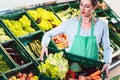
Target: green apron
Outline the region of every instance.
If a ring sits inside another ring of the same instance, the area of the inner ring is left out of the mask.
[[[91,36],[83,36],[79,35],[80,33],[82,18],[80,18],[80,21],[78,23],[78,30],[76,35],[75,35],[73,43],[71,49],[69,51],[70,53],[78,56],[82,56],[88,58],[96,60],[98,60],[98,50],[96,40],[96,36],[94,36],[94,17],[92,17],[91,33]]]

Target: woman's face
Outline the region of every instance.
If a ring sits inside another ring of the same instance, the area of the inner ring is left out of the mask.
[[[93,12],[94,8],[92,5],[91,0],[81,0],[80,4],[80,8],[81,14],[83,17],[87,17],[91,16],[92,12]]]

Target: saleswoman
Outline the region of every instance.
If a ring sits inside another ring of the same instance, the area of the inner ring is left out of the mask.
[[[48,51],[47,47],[52,37],[57,35],[61,33],[66,33],[68,37],[69,43],[69,45],[67,49],[65,50],[73,54],[80,56],[86,57],[91,59],[98,60],[99,44],[102,42],[104,53],[103,51],[104,56],[104,60],[106,64],[103,67],[102,71],[106,70],[106,73],[108,77],[109,68],[111,63],[112,57],[112,51],[110,46],[109,37],[108,23],[107,23],[100,19],[93,17],[93,13],[96,8],[98,1],[99,0],[81,0],[80,5],[80,11],[81,15],[73,18],[71,18],[63,22],[62,24],[55,28],[45,33],[42,40],[42,53],[40,59],[43,60],[43,56],[45,52],[47,56],[48,55]]]

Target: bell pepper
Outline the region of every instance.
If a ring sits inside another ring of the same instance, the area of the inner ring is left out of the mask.
[[[70,70],[66,73],[66,77],[67,79],[70,78],[74,78],[75,80],[76,76],[76,73],[74,71]]]

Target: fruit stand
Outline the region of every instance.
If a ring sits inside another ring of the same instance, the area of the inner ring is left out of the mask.
[[[45,55],[44,63],[40,61],[39,57],[41,54],[41,40],[45,32],[46,32],[56,27],[64,21],[68,19],[76,16],[80,14],[79,5],[80,2],[76,0],[72,0],[74,1],[69,1],[65,2],[48,4],[40,4],[40,3],[33,6],[28,7],[24,8],[3,11],[5,13],[0,15],[0,80],[25,80],[23,79],[32,80],[61,80],[65,79],[66,74],[69,69],[70,71],[70,64],[75,63],[79,64],[81,68],[78,70],[82,69],[84,71],[80,73],[78,73],[84,75],[81,77],[88,77],[93,73],[99,69],[100,71],[104,64],[102,51],[103,51],[102,47],[100,48],[101,54],[100,52],[99,57],[100,61],[96,61],[89,59],[72,55],[68,53],[64,50],[68,45],[68,39],[66,34],[62,33],[58,35],[53,37],[50,42],[48,47],[49,49],[49,53],[53,54],[48,58],[47,59]],[[120,60],[120,44],[117,43],[120,43],[120,19],[119,17],[104,1],[100,0],[99,7],[95,12],[94,15],[96,17],[107,17],[107,18],[109,25],[110,41],[110,45],[113,49],[113,53],[112,57],[113,59],[112,64],[110,68],[112,69],[112,68],[120,63],[119,58]],[[65,60],[66,64],[65,65],[62,69],[60,64],[56,66],[51,63],[48,62],[50,61],[57,61],[56,58],[61,59]],[[99,74],[100,79],[104,80],[105,78],[105,72]],[[95,71],[91,73],[87,73],[86,71],[90,70],[91,68],[91,71],[94,67]],[[53,66],[49,69],[48,65]],[[47,71],[43,70],[44,67]],[[56,72],[59,70],[61,72]],[[78,79],[78,75],[76,74],[76,75]],[[60,73],[63,71],[63,74]],[[51,59],[53,58],[54,59],[55,58],[55,60]],[[49,71],[54,71],[52,72]]]

